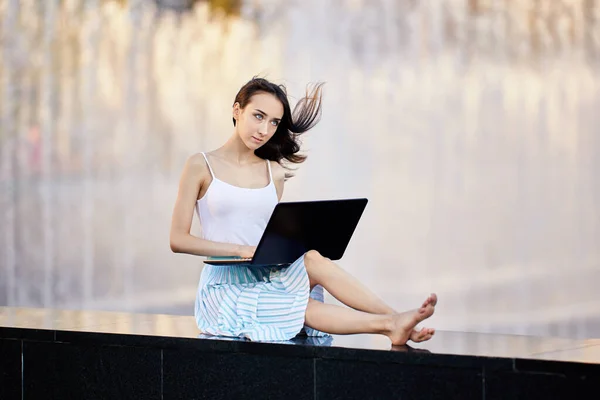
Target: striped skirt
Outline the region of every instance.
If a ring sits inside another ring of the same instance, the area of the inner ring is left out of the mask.
[[[272,267],[222,266],[205,265],[201,275],[195,306],[195,316],[199,329],[205,334],[245,338],[255,341],[287,341],[303,331],[309,336],[326,336],[328,335],[303,325],[309,297],[324,302],[323,288],[317,285],[311,292],[303,255],[291,265],[285,268]]]

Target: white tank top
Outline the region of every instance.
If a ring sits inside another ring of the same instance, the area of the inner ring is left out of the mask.
[[[196,202],[196,210],[201,223],[202,237],[207,240],[244,245],[257,246],[273,210],[278,202],[278,198],[271,171],[270,163],[266,159],[270,184],[260,189],[244,188],[232,185],[218,179],[215,175],[205,154],[201,153],[204,157],[211,175],[212,181],[203,197]]]

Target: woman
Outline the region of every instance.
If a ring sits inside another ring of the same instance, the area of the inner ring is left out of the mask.
[[[314,127],[321,115],[321,84],[317,86],[299,101],[292,114],[284,87],[255,77],[242,87],[236,96],[233,107],[233,135],[223,146],[211,152],[192,155],[187,161],[182,173],[172,219],[170,245],[173,252],[204,256],[230,256],[251,257],[275,206],[282,197],[285,180],[290,177],[282,163],[301,163],[306,157],[299,155],[298,136]],[[416,331],[416,325],[433,314],[437,299],[435,294],[430,295],[418,309],[401,313],[396,312],[341,268],[315,251],[309,251],[287,268],[251,268],[240,266],[205,266],[202,272],[196,300],[195,315],[200,330],[206,334],[248,338],[252,340],[281,341],[293,338],[304,328],[308,335],[371,333],[386,335],[394,345],[403,345],[409,340],[420,342],[431,338],[435,330],[426,328]],[[198,213],[202,229],[202,238],[191,236],[190,231],[194,210]],[[323,287],[349,308],[323,303]]]

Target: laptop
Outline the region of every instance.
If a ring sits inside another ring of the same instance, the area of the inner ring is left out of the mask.
[[[266,266],[270,267],[274,266],[283,267],[288,266],[309,250],[315,250],[325,257],[335,260],[341,259],[355,230],[368,202],[367,198],[356,198],[353,199],[319,200],[313,201],[281,202],[277,204],[272,213],[254,254],[252,258],[244,258],[228,256],[216,257],[207,257],[203,263],[213,265],[245,265],[254,267]]]

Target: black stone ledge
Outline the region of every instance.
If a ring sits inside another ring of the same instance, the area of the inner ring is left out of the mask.
[[[18,327],[8,327],[0,326],[0,339],[9,339],[24,340],[39,341],[50,342],[55,340],[55,330],[47,329],[28,328]]]
[[[56,331],[55,342],[74,344],[117,346],[150,347],[173,350],[181,349],[189,351],[239,353],[295,357],[310,358],[314,357],[316,348],[309,346],[303,346],[287,344],[231,340],[224,339],[209,339],[185,337],[163,336],[98,332]]]
[[[395,347],[388,350],[376,349],[358,349],[352,348],[301,344],[303,340],[300,336],[294,344],[288,344],[245,341],[241,340],[212,339],[100,332],[90,332],[0,327],[0,338],[16,340],[97,346],[119,346],[152,348],[217,353],[239,353],[253,355],[327,359],[346,361],[393,364],[405,364],[427,366],[473,369],[485,368],[489,371],[515,371],[522,370],[553,373],[561,371],[565,368],[575,368],[584,372],[587,368],[576,363],[556,362],[510,358],[431,353],[427,350],[413,348],[409,346]]]
[[[391,350],[369,349],[355,349],[343,347],[322,347],[317,345],[289,344],[228,340],[177,337],[99,332],[88,332],[57,330],[32,330],[25,328],[12,328],[0,327],[0,338],[42,342],[48,342],[97,346],[112,346],[147,347],[164,349],[194,351],[216,353],[242,353],[252,355],[279,356],[301,358],[317,358],[382,363],[447,366],[457,368],[479,368],[485,365],[499,369],[513,370],[513,360],[508,358],[437,354],[405,346]],[[302,342],[301,336],[297,342]]]
[[[207,337],[199,333],[193,317],[164,315],[115,313],[91,311],[70,311],[0,307],[0,339],[4,339],[95,346],[118,346],[211,353],[232,353],[253,355],[388,364],[398,364],[471,369],[483,369],[487,375],[497,372],[547,374],[580,378],[600,376],[600,341],[559,338],[541,338],[513,335],[438,331],[431,341],[417,345],[392,347],[385,337],[372,335],[333,336],[330,341],[299,336],[289,341],[281,343],[252,342],[242,339]]]
[[[342,347],[323,347],[317,348],[316,354],[316,358],[380,363],[406,364],[428,366],[448,367],[455,368],[478,369],[484,367],[490,368],[496,370],[513,370],[514,360],[510,358],[477,356],[473,355],[451,354],[443,354],[433,353],[426,350],[418,349],[408,346],[396,347],[387,350],[357,349]]]
[[[513,368],[514,372],[525,373],[542,373],[566,376],[567,378],[575,376],[576,377],[593,376],[597,378],[599,387],[600,385],[600,364],[587,363],[583,363],[568,361],[542,360],[523,359],[515,359]]]

